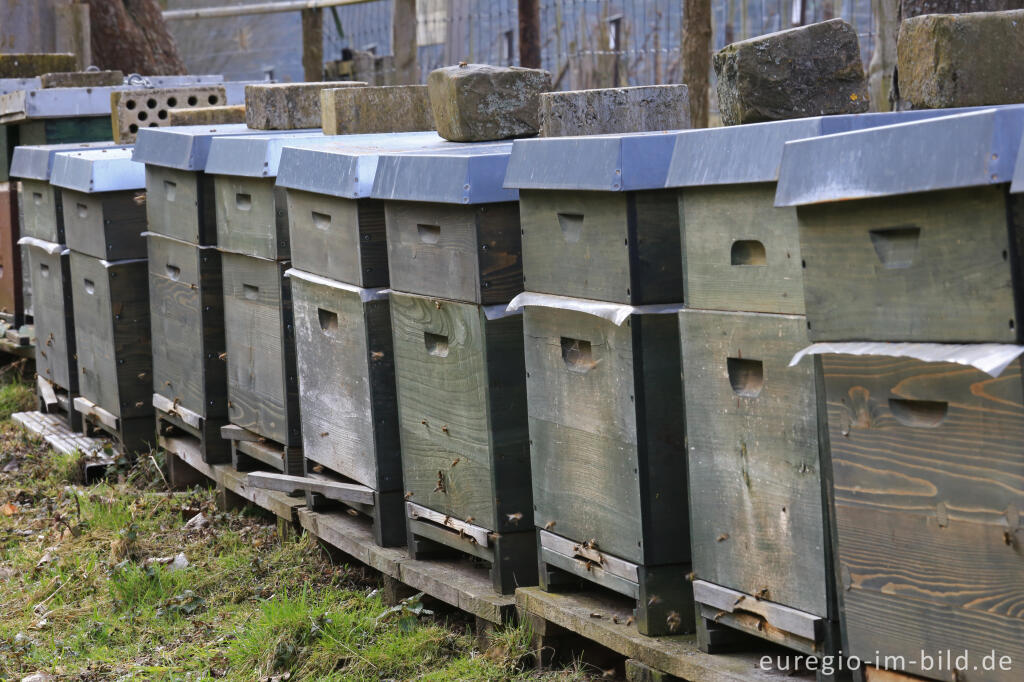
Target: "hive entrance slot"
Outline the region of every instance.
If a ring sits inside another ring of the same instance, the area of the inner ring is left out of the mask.
[[[737,358],[727,358],[727,371],[732,389],[736,395],[744,397],[757,397],[763,389],[763,362],[756,360]]]
[[[766,251],[762,242],[755,240],[738,240],[732,243],[731,252],[731,264],[735,266],[766,266]]]
[[[562,359],[569,371],[580,373],[585,373],[591,370],[596,364],[593,359],[592,346],[591,342],[584,340],[565,337],[561,337],[561,347]]]
[[[40,272],[43,277],[49,277],[49,266],[43,262],[40,266]],[[2,267],[0,267],[0,273],[2,273]]]
[[[80,219],[86,218],[88,214],[88,205],[78,202],[76,204],[77,214]]]
[[[236,193],[236,207],[242,211],[249,211],[252,207],[252,199],[251,194],[245,193]]]
[[[86,292],[91,295],[95,293],[95,282],[89,279],[84,279],[84,287]]]
[[[440,238],[441,228],[439,225],[423,224],[417,224],[417,231],[421,242],[429,244],[436,244]]]
[[[575,243],[579,241],[581,237],[584,218],[583,214],[565,213],[558,213],[557,217],[564,239],[570,243]]]
[[[259,296],[259,287],[247,284],[243,284],[243,293],[244,297],[248,300],[257,300]]]
[[[948,402],[899,399],[889,399],[889,407],[895,419],[905,426],[921,428],[934,428],[939,426],[946,418],[948,411]]]
[[[331,224],[332,218],[330,215],[312,210],[311,215],[312,221],[315,227],[321,230],[327,230]]]
[[[328,334],[336,333],[338,329],[338,317],[337,313],[322,308],[318,308],[318,319],[322,331]]]
[[[920,227],[904,226],[884,229],[870,230],[870,237],[877,256],[886,269],[897,269],[911,266],[917,250],[920,233]]]
[[[165,180],[163,184],[165,192],[165,196],[168,201],[174,201],[176,197],[176,190],[177,186],[175,182],[169,180]]]
[[[180,268],[171,264],[166,264],[165,268],[168,277],[176,282],[179,279],[181,270]]]
[[[33,201],[36,206],[40,206],[42,203],[42,193],[38,192],[33,192]]]
[[[424,343],[428,354],[437,357],[447,357],[449,353],[449,341],[447,336],[426,332],[424,332]]]

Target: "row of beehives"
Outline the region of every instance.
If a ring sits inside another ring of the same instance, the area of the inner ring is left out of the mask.
[[[430,133],[335,137],[309,133],[251,135],[243,126],[143,131],[134,151],[100,150],[54,155],[52,185],[21,172],[33,284],[52,295],[37,294],[38,365],[58,408],[74,403],[90,422],[132,445],[151,439],[154,411],[164,445],[192,437],[209,460],[252,470],[250,484],[305,491],[316,509],[342,505],[371,518],[380,544],[408,544],[415,557],[452,549],[490,561],[496,591],[539,582],[548,589],[589,581],[636,599],[637,627],[646,634],[699,631],[706,649],[729,645],[729,632],[742,631],[820,655],[835,652],[840,623],[847,656],[916,655],[923,647],[1022,656],[1018,604],[1024,571],[1017,534],[1024,495],[1024,410],[1015,323],[1020,197],[1011,190],[1024,108],[831,117],[695,131],[453,145]],[[830,343],[791,368],[790,359],[812,341]],[[836,345],[849,341],[912,342],[930,345]]]

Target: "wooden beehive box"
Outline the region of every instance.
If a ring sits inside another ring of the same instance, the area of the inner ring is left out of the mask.
[[[487,305],[506,303],[523,289],[519,215],[516,191],[501,187],[512,145],[506,144],[460,145],[457,149],[387,154],[380,158],[372,196],[385,200],[388,257],[391,285],[394,290]]]
[[[804,316],[687,310],[679,315],[685,395],[693,562],[695,595],[702,619],[744,630],[813,655],[830,654],[838,624],[832,568],[827,490],[830,473],[821,471],[827,440],[818,434],[825,426],[824,396],[818,394],[820,380],[811,361],[787,367],[794,355],[808,345]],[[759,628],[744,617],[755,603],[767,626]]]
[[[363,289],[292,269],[288,272],[293,294],[303,451],[308,467],[317,465],[325,476],[360,483],[376,492],[375,529],[379,544],[404,546],[406,535],[391,323],[387,291]]]
[[[114,146],[112,142],[93,142],[89,143],[70,143],[36,146],[19,146],[14,151],[11,166],[11,177],[20,180],[20,208],[22,216],[22,235],[58,244],[66,244],[61,188],[50,184],[54,161],[58,153],[110,148]]]
[[[98,426],[121,442],[128,451],[135,451],[153,438],[152,373],[147,263],[145,259],[110,262],[72,251],[70,257],[72,291],[80,398],[76,399],[76,408],[86,416],[97,418]],[[85,398],[85,407],[79,403]]]
[[[216,218],[213,177],[204,173],[213,139],[217,137],[261,134],[241,124],[219,124],[163,128],[144,128],[139,131],[133,153],[133,160],[146,164],[147,216],[150,231],[182,241],[200,245],[217,245]]]
[[[146,229],[146,217],[144,183],[144,166],[131,160],[131,148],[108,148],[56,154],[51,180],[52,184],[61,188],[66,243],[71,250],[103,260],[145,259],[146,245],[142,234]]]
[[[516,141],[504,185],[520,190],[524,279],[528,291],[631,304],[678,302],[683,299],[678,210],[675,193],[663,190],[676,132],[564,138],[541,138]]]
[[[860,340],[942,342],[1017,342],[1021,340],[1018,283],[1021,269],[1017,245],[1021,232],[1021,197],[1008,191],[1020,137],[1021,109],[1003,107],[910,124],[796,142],[786,145],[776,204],[797,207],[809,332],[811,341]]]
[[[12,183],[4,182],[0,184],[0,317],[15,325],[20,325],[23,320],[23,301],[22,270],[21,255],[17,245],[19,237],[18,194]]]
[[[284,276],[288,263],[250,257],[222,251],[221,258],[223,278],[225,339],[227,348],[228,414],[230,422],[282,446],[298,446],[301,442],[296,364],[290,283]]]
[[[365,288],[383,287],[389,285],[384,204],[381,200],[370,198],[379,158],[383,153],[407,150],[453,147],[434,132],[343,136],[324,147],[310,148],[288,147],[282,153],[277,185],[286,188],[292,263],[296,269]]]
[[[37,374],[72,395],[77,394],[79,381],[76,358],[74,322],[71,292],[70,253],[64,246],[28,237],[21,240],[27,256],[25,264],[29,271],[36,304],[34,324],[37,341],[35,353]]]
[[[308,145],[325,144],[329,139],[316,132],[301,132],[217,137],[212,141],[204,173],[214,176],[214,194],[218,247],[226,251],[269,260],[289,260],[290,246],[285,189],[274,186],[282,149],[286,145]]]
[[[161,412],[168,414],[175,424],[188,429],[201,441],[205,461],[213,463],[230,461],[230,446],[220,436],[220,429],[227,421],[227,372],[223,354],[226,350],[224,330],[224,291],[222,283],[221,255],[215,248],[200,246],[147,232],[153,363],[151,403]]]
[[[1021,617],[1015,606],[1024,587],[1020,510],[1024,504],[1024,389],[1019,358],[996,377],[960,362],[977,361],[977,349],[943,346],[909,349],[900,344],[907,357],[849,355],[839,343],[834,353],[820,356],[826,390],[837,535],[837,574],[843,611],[844,654],[862,657],[904,656],[906,672],[948,680],[946,674],[927,669],[920,652],[966,651],[973,662],[992,652],[1018,660],[1024,655]],[[983,676],[967,669],[958,680],[1019,680],[1019,670],[986,671]]]
[[[677,316],[671,312],[630,314],[628,306],[604,306],[605,310],[621,314],[616,320],[596,314],[586,302],[530,293],[523,296],[524,325],[535,522],[540,531],[541,585],[553,590],[563,581],[559,573],[590,581],[638,600],[637,625],[645,635],[692,631],[693,617],[683,618],[673,631],[665,621],[669,613],[693,614],[692,596],[684,576],[691,570],[686,481],[685,433]]]
[[[404,483],[411,510],[410,536],[422,536],[486,557],[494,563],[492,578],[497,591],[509,594],[516,585],[530,585],[535,578],[534,545],[521,314],[507,314],[502,306],[494,308],[393,292],[390,298]],[[473,542],[443,521],[449,518],[485,533]]]

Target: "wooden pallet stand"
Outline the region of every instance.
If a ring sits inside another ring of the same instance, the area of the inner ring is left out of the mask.
[[[152,417],[138,417],[123,419],[111,413],[84,397],[80,396],[74,399],[74,409],[81,414],[85,436],[108,438],[122,454],[131,456],[147,452],[156,442]]]
[[[715,656],[699,650],[696,634],[652,637],[640,634],[633,619],[633,601],[608,591],[591,589],[564,593],[550,593],[539,587],[517,589],[516,606],[521,619],[527,622],[535,634],[535,645],[540,649],[557,650],[568,637],[582,637],[626,657],[626,671],[634,680],[665,682],[681,680],[736,682],[780,682],[787,679],[814,679],[814,674],[794,674],[789,670],[761,667],[763,656],[786,656],[786,651],[764,641],[757,641],[744,652]]]
[[[231,443],[231,462],[235,470],[241,473],[269,468],[293,476],[302,476],[304,463],[301,446],[287,446],[270,440],[254,432],[233,424],[229,424],[221,427],[221,437]]]
[[[204,461],[210,464],[218,464],[231,462],[231,444],[222,437],[221,429],[227,425],[224,419],[208,419],[181,406],[159,394],[153,394],[153,401],[157,432],[160,437],[167,435],[179,439],[192,439],[203,455]]]
[[[62,421],[74,432],[82,432],[83,427],[81,413],[73,406],[76,395],[47,380],[41,376],[36,375],[37,397],[39,412],[57,417]]]

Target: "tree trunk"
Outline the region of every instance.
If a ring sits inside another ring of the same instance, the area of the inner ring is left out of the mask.
[[[539,31],[540,22],[539,15],[539,5],[538,0],[518,0],[518,26],[519,38],[520,66],[531,68],[541,68],[541,49]]]
[[[692,127],[703,128],[708,126],[709,91],[709,79],[711,60],[711,0],[683,0],[682,63],[683,80],[687,84],[690,103]]]
[[[871,111],[882,112],[892,110],[892,94],[893,76],[897,58],[896,48],[900,19],[900,0],[872,0],[872,20],[875,37],[874,51],[868,66],[868,84],[871,101]]]
[[[420,76],[418,63],[417,30],[417,11],[416,0],[393,0],[392,9],[392,50],[394,58],[394,84],[416,84],[420,82]]]
[[[126,74],[137,73],[144,75],[171,75],[188,73],[174,41],[167,28],[156,0],[86,0],[90,7],[91,41],[94,64],[103,70],[120,70]]]

